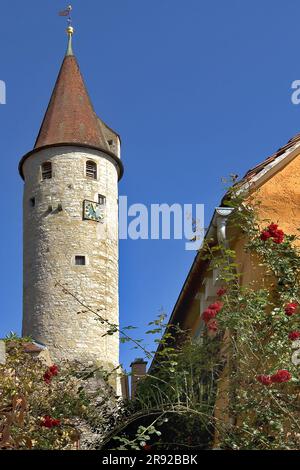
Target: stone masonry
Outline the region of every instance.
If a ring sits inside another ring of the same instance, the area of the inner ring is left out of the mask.
[[[103,324],[91,313],[85,310],[74,298],[64,293],[56,284],[60,282],[82,301],[112,323],[119,324],[118,287],[118,174],[115,161],[106,152],[75,146],[56,146],[39,150],[24,162],[23,169],[25,182],[23,208],[24,218],[24,295],[23,336],[30,336],[38,343],[48,347],[53,361],[70,360],[78,360],[82,362],[102,364],[107,367],[116,367],[119,363],[119,335],[104,336],[108,326]],[[105,217],[103,224],[83,219],[83,200],[89,200],[97,202],[99,194],[106,197]],[[89,159],[97,163],[97,180],[86,178],[86,163]],[[52,162],[52,179],[42,180],[41,165],[45,162]],[[75,255],[86,256],[86,266],[75,265]]]

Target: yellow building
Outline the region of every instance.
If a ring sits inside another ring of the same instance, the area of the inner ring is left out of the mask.
[[[266,219],[279,224],[281,229],[288,234],[295,234],[300,224],[300,187],[298,177],[300,173],[300,134],[292,139],[283,147],[249,171],[238,184],[239,189],[248,199],[260,201],[258,216],[261,221]],[[200,249],[195,258],[175,305],[169,321],[169,325],[177,325],[183,330],[190,331],[194,339],[200,338],[205,329],[205,324],[202,318],[202,313],[210,304],[218,299],[217,292],[224,283],[218,279],[218,269],[210,269],[210,262],[203,258],[203,250]],[[231,225],[231,215],[234,209],[221,204],[216,208],[206,234],[206,241],[211,245],[222,245],[234,251],[236,255],[237,270],[240,277],[241,287],[257,282],[258,286],[264,286],[267,279],[265,271],[258,263],[256,258],[244,250],[245,236]],[[217,402],[215,409],[215,415],[224,420],[228,419],[226,401],[222,389],[226,388],[226,365],[218,384]]]

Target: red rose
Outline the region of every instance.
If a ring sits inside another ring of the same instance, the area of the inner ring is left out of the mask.
[[[296,312],[298,305],[298,303],[296,302],[292,302],[286,305],[284,311],[285,309],[285,314],[288,316],[292,316]]]
[[[52,427],[52,422],[51,417],[47,416],[45,416],[41,422],[41,426],[43,427],[50,428]]]
[[[292,377],[291,373],[289,371],[285,370],[278,370],[276,373],[271,376],[271,381],[274,383],[279,383],[288,382]]]
[[[47,427],[45,428],[51,429],[51,428],[59,426],[61,423],[59,419],[53,419],[53,418],[49,416],[45,416],[42,420],[40,424],[43,427]]]
[[[153,448],[152,447],[151,445],[146,444],[143,446],[143,450],[148,451],[149,451]]]
[[[57,365],[53,364],[55,365],[50,366],[45,373],[43,377],[45,382],[48,384],[50,384],[52,380],[53,376],[57,376],[58,374],[59,369]]]
[[[261,240],[265,241],[270,238],[272,237],[271,233],[267,231],[263,231],[260,236]]]
[[[59,369],[57,365],[51,365],[53,366],[49,367],[49,372],[50,372],[52,376],[57,376],[58,374]]]
[[[278,225],[273,223],[271,223],[267,228],[266,230],[262,231],[260,236],[261,240],[265,241],[269,239],[269,238],[273,238],[273,241],[278,244],[282,243],[284,239],[284,232],[280,229],[278,229]]]
[[[213,319],[209,321],[207,325],[208,330],[212,332],[216,332],[218,329],[218,324],[217,320]]]
[[[222,297],[225,293],[226,295],[227,290],[226,288],[220,288],[217,292],[217,296],[220,297]]]
[[[258,375],[256,378],[261,384],[266,385],[271,385],[272,381],[270,376],[262,374],[263,375]]]
[[[284,239],[284,232],[281,230],[277,230],[275,234],[273,236],[273,241],[278,244],[282,243]]]
[[[276,235],[278,229],[278,225],[273,223],[272,223],[268,226],[268,230],[271,235],[271,236],[275,236],[275,233]]]
[[[208,308],[209,309],[214,310],[218,313],[222,308],[223,307],[223,303],[219,301],[217,301],[214,303],[209,305]]]
[[[212,319],[216,317],[217,313],[218,312],[214,309],[209,309],[209,308],[203,311],[202,317],[205,323],[207,323]]]
[[[53,419],[52,422],[52,426],[55,427],[60,426],[61,422],[59,419]]]
[[[293,341],[294,341],[300,338],[300,332],[298,331],[293,331],[289,333],[288,338]]]
[[[45,383],[50,384],[52,379],[52,374],[48,371],[50,370],[47,370],[44,375],[43,378],[45,382]]]

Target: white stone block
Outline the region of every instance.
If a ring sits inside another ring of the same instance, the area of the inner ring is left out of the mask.
[[[6,346],[4,341],[0,341],[0,364],[5,364],[6,362]]]

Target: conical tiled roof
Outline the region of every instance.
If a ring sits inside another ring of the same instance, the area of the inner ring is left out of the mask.
[[[46,112],[37,138],[33,150],[24,156],[21,161],[19,167],[20,174],[23,178],[23,165],[26,159],[44,147],[59,146],[60,144],[67,145],[77,145],[82,147],[86,146],[104,151],[114,159],[118,168],[119,178],[121,178],[123,173],[123,166],[120,160],[117,149],[118,149],[119,136],[102,121],[97,117],[90,99],[77,61],[72,49],[72,38],[73,28],[69,36],[68,47]]]
[[[103,135],[99,126],[98,120],[92,105],[82,76],[76,59],[74,55],[66,55],[63,61],[48,107],[38,136],[35,144],[35,148],[61,143],[74,143],[85,144],[101,148],[104,150],[109,150],[108,144]]]

